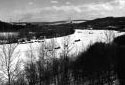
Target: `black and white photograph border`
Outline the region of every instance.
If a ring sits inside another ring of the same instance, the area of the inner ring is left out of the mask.
[[[0,0],[0,85],[125,85],[125,57],[124,59],[125,54],[124,49],[125,51],[125,9],[124,11],[125,5],[125,0]]]

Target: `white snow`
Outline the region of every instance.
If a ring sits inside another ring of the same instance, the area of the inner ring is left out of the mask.
[[[70,53],[70,54],[74,54],[80,51],[82,51],[86,49],[88,45],[92,44],[98,41],[107,42],[108,42],[107,36],[108,34],[108,39],[109,37],[111,41],[112,39],[112,38],[117,36],[125,34],[124,32],[118,33],[120,32],[115,31],[101,30],[80,30],[76,29],[74,34],[72,34],[68,36],[66,36],[54,38],[55,41],[53,42],[56,42],[56,47],[61,47],[60,49],[56,49],[57,55],[58,58],[63,49],[64,45],[63,45],[65,40],[66,40],[72,49]],[[52,38],[50,39],[45,39],[45,42],[38,42],[23,44],[19,44],[17,48],[16,49],[17,52],[20,51],[20,56],[22,59],[26,61],[26,55],[24,54],[29,53],[27,52],[33,50],[33,51],[35,55],[38,55],[39,50],[41,45],[41,43],[45,43],[45,44],[49,43],[49,45],[50,45],[52,41],[51,42]],[[75,40],[79,40],[80,38],[80,41],[76,42],[75,41]],[[42,39],[41,41],[43,41]]]
[[[54,39],[56,43],[56,47],[61,47],[60,49],[56,49],[58,54],[60,54],[59,51],[60,53],[62,49],[63,51],[63,45],[65,40],[66,40],[72,49],[70,53],[73,54],[77,52],[75,51],[78,51],[86,49],[88,45],[92,44],[98,41],[107,42],[105,41],[109,42],[107,40],[107,36],[105,35],[110,35],[111,41],[113,36],[114,37],[125,34],[124,32],[118,33],[120,32],[114,31],[111,32],[107,30],[80,30],[76,29],[74,34],[72,34],[68,36],[59,37],[55,38]],[[34,53],[37,54],[36,51],[37,53],[40,48],[41,44],[41,43],[45,43],[45,44],[49,43],[50,46],[51,42],[51,41],[53,38],[49,39],[45,39],[45,42],[42,42],[44,40],[41,40],[41,42],[36,42],[33,43],[19,44],[16,49],[16,52],[20,52],[20,57],[25,60],[26,60],[26,58],[25,54],[29,51],[33,50]],[[81,40],[77,42],[74,41],[77,40]]]

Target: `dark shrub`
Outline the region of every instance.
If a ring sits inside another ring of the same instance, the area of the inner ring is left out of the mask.
[[[114,39],[114,43],[116,43],[118,45],[117,50],[117,69],[116,70],[120,81],[121,85],[125,85],[125,57],[124,59],[125,55],[125,35],[121,35],[123,36],[120,36]]]
[[[114,42],[118,45],[125,45],[125,35],[121,35],[123,36],[119,36],[114,39]]]
[[[115,46],[112,45],[99,42],[100,43],[95,43],[94,45],[90,46],[88,50],[85,52],[84,52],[80,55],[78,57],[74,63],[73,69],[75,74],[77,73],[78,74],[77,77],[82,75],[83,79],[86,77],[90,79],[90,78],[94,79],[92,78],[97,78],[97,76],[100,77],[98,76],[105,72],[113,70],[113,68],[112,68],[115,64],[115,52],[116,54],[115,50],[116,52]]]

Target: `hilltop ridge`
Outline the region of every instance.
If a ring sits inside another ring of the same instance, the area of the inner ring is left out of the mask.
[[[51,26],[51,28],[54,27],[56,28],[69,27],[67,28],[72,27],[74,29],[86,29],[90,28],[95,29],[101,29],[99,30],[106,29],[121,30],[125,30],[125,17],[105,17],[103,18],[99,18],[91,20],[75,20],[63,21],[47,22],[13,22],[9,23],[0,21],[0,31],[19,31],[23,29],[27,30],[25,29],[31,30],[29,29],[33,30],[35,28],[36,31],[36,28],[44,28],[49,29]]]
[[[107,17],[103,18],[99,18],[92,20],[90,20],[86,22],[78,24],[79,26],[86,27],[92,27],[94,29],[109,29],[120,30],[125,28],[125,17]]]

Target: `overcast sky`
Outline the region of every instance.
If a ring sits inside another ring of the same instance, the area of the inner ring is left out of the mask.
[[[124,16],[125,12],[125,0],[0,0],[0,20],[7,21],[44,21],[42,22],[51,21],[65,20],[72,19],[91,19],[98,18],[102,17],[113,16],[117,17]]]

